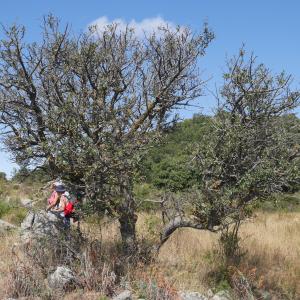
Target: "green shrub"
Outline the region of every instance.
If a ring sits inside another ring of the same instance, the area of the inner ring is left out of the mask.
[[[287,212],[292,211],[299,211],[300,209],[300,196],[299,192],[294,194],[283,194],[275,195],[264,201],[262,201],[258,203],[256,208],[266,211],[272,212],[273,211],[283,211]]]
[[[11,206],[7,203],[3,201],[0,201],[0,218],[1,218],[7,214],[8,214],[11,209]]]
[[[139,204],[138,209],[141,211],[149,211],[154,210],[158,207],[158,203],[152,202],[147,200],[151,199],[152,200],[158,199],[160,196],[160,192],[156,189],[150,184],[146,183],[136,183],[134,187],[134,195]]]
[[[15,208],[11,208],[9,212],[6,214],[6,218],[12,223],[16,225],[20,225],[26,216],[27,212],[27,209],[22,207],[19,207]]]

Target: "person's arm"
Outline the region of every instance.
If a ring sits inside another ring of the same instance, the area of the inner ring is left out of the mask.
[[[62,201],[61,207],[60,207],[54,211],[60,212],[64,212],[65,207],[66,205],[66,201],[65,197],[61,197],[61,203]]]
[[[53,203],[47,206],[46,211],[48,211],[54,207],[55,207],[55,206],[57,203],[59,199],[57,192],[54,199],[52,202]]]

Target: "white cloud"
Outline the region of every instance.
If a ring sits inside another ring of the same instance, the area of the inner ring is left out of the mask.
[[[117,23],[121,31],[125,30],[126,26],[129,25],[129,27],[134,28],[135,32],[137,36],[142,37],[145,35],[143,34],[149,34],[158,31],[159,27],[164,27],[168,26],[171,30],[175,30],[176,27],[174,23],[167,21],[160,17],[148,18],[143,19],[139,22],[134,19],[130,20],[132,21],[127,22],[123,19],[119,18],[118,19],[110,20],[105,16],[102,16],[89,24],[89,26],[96,26],[98,32],[99,31],[100,32],[105,29],[106,26],[113,23]]]

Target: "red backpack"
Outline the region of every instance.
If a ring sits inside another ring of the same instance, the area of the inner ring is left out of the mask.
[[[70,201],[66,204],[66,205],[64,209],[64,213],[65,217],[69,217],[74,211],[74,203]]]

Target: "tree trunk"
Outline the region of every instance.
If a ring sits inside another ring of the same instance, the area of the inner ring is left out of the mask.
[[[133,195],[131,180],[127,180],[122,182],[121,188],[121,192],[124,198],[123,202],[120,206],[118,210],[119,215],[120,231],[122,240],[123,250],[126,255],[131,255],[135,253],[137,249],[136,236],[136,226],[137,216],[135,213],[135,203]]]
[[[120,213],[119,221],[120,225],[120,234],[121,232],[123,250],[124,254],[128,255],[132,255],[136,252],[137,248],[136,237],[136,223],[137,219],[136,215],[132,212],[129,212],[125,211]]]

